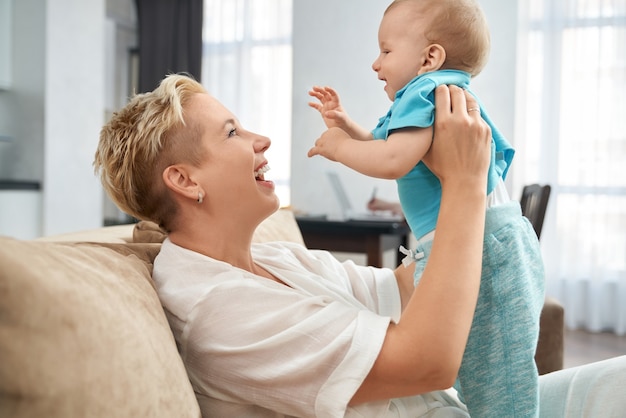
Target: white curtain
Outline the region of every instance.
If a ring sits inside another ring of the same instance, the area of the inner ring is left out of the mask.
[[[516,136],[515,189],[521,190],[522,185],[535,182],[552,184],[553,189],[541,242],[547,270],[547,293],[564,303],[567,327],[626,334],[626,0],[520,0],[520,29]]]
[[[204,0],[202,83],[209,92],[219,100],[238,117],[245,129],[271,137],[272,145],[266,154],[271,170],[266,176],[276,182],[278,195],[283,206],[289,205],[290,199],[289,186],[290,170],[292,63],[291,35],[292,15],[292,0]]]

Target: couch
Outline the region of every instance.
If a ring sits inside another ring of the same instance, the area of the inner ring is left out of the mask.
[[[164,235],[153,223],[141,222],[136,224],[105,227],[95,230],[25,241],[0,236],[0,417],[182,417],[200,417],[199,408],[172,335],[151,280],[152,263],[159,250]],[[541,373],[562,368],[563,340],[563,310],[556,301],[547,299],[541,323],[541,333],[537,354],[537,362]],[[255,233],[254,241],[286,240],[304,243],[292,212],[282,209],[264,222]]]

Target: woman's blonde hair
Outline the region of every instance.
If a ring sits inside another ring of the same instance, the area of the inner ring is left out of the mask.
[[[135,95],[126,106],[114,114],[108,123],[102,128],[94,162],[95,173],[99,175],[104,188],[110,197],[121,210],[138,219],[151,220],[168,230],[177,211],[177,207],[162,179],[163,170],[168,166],[177,163],[200,164],[202,157],[200,143],[201,132],[199,127],[192,121],[185,121],[185,105],[194,94],[207,92],[202,85],[187,75],[173,74],[166,77],[154,91]]]
[[[476,0],[394,0],[388,7],[385,13],[399,4],[409,2],[416,6],[413,11],[418,14],[427,16],[430,22],[429,26],[421,29],[430,43],[442,45],[446,52],[446,59],[441,69],[455,69],[465,71],[474,76],[478,75],[487,63],[490,50],[490,34],[485,16]]]

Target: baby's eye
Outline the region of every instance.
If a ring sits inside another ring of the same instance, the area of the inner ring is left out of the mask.
[[[232,137],[236,135],[237,133],[237,132],[236,128],[231,129],[228,133],[228,137]]]

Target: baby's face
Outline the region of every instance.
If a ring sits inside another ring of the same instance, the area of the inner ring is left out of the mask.
[[[387,82],[384,88],[390,100],[394,100],[396,93],[415,77],[422,73],[428,51],[429,43],[423,32],[423,18],[407,8],[412,7],[410,2],[403,2],[391,9],[384,15],[379,28],[378,38],[380,54],[371,66],[377,74],[379,79]]]

